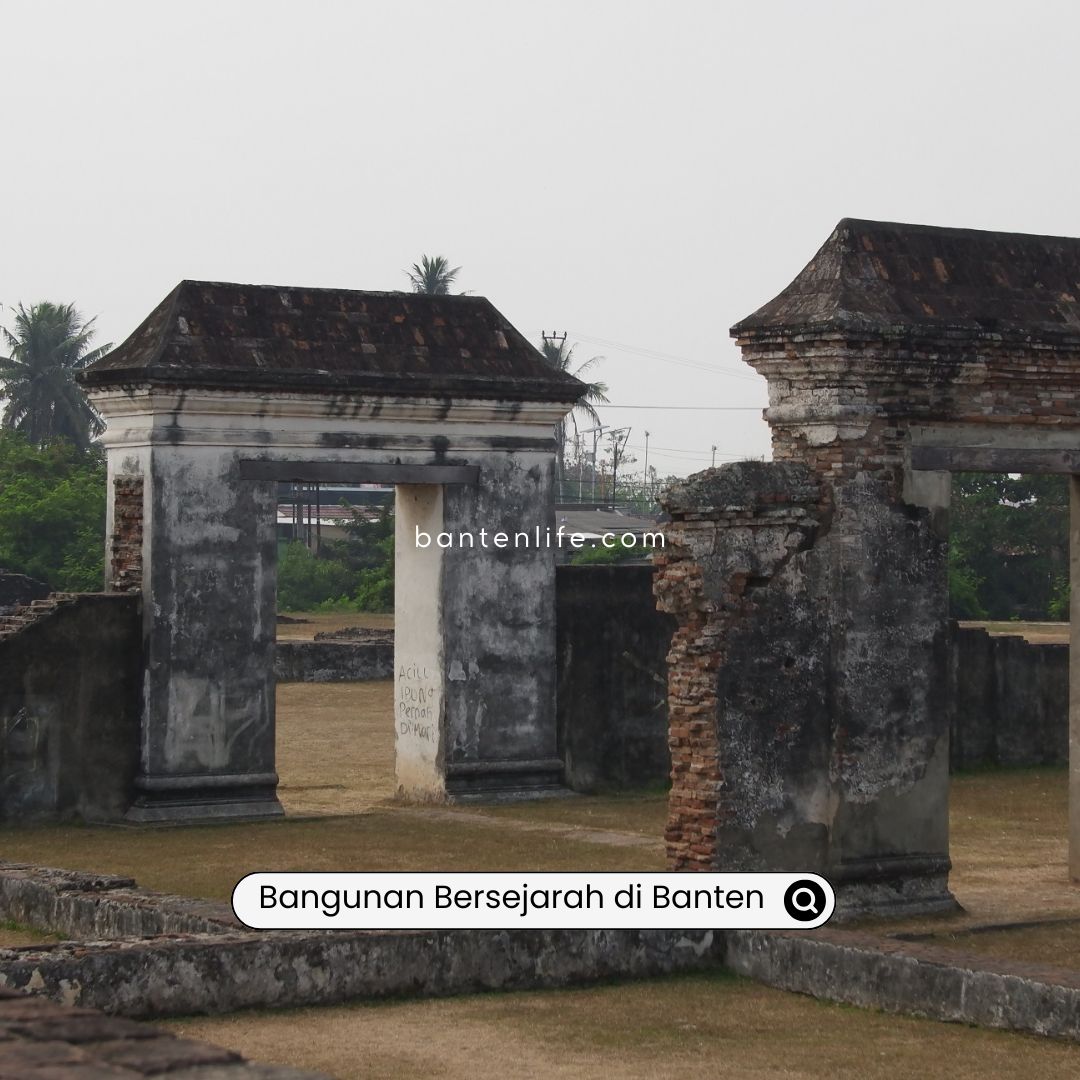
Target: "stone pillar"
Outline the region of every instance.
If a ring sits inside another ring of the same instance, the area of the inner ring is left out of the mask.
[[[444,526],[456,542],[444,555],[441,593],[445,700],[445,782],[448,795],[456,800],[523,793],[535,795],[562,789],[562,763],[558,756],[555,702],[556,660],[555,622],[554,459],[547,449],[485,455],[478,485],[447,487],[444,497]],[[462,532],[474,536],[474,545],[456,543]]]
[[[833,512],[829,531],[821,542],[819,572],[823,576],[830,645],[827,665],[831,722],[831,757],[829,771],[834,785],[829,876],[837,887],[840,907],[849,913],[950,910],[956,906],[949,890],[947,633],[948,599],[946,540],[935,530],[933,512],[898,501],[890,480],[863,473],[832,487]]]
[[[552,468],[548,455],[488,455],[477,486],[402,485],[397,488],[396,565],[395,713],[398,793],[405,797],[424,800],[485,798],[562,790],[562,764],[558,756],[555,714],[555,578]]]
[[[276,816],[283,812],[276,796],[273,657],[276,618],[275,561],[276,484],[242,479],[235,449],[179,444],[154,446],[149,455],[149,475],[143,479],[149,513],[144,525],[143,607],[146,669],[143,690],[143,732],[135,803],[128,816],[136,822]]]

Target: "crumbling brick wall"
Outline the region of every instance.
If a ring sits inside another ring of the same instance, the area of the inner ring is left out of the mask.
[[[666,841],[672,869],[711,870],[720,856],[717,834],[747,816],[748,785],[736,781],[735,771],[769,769],[800,724],[792,714],[782,718],[771,733],[736,732],[739,688],[720,685],[756,649],[739,639],[739,623],[763,603],[761,590],[795,555],[811,546],[820,524],[820,489],[811,472],[801,466],[744,462],[710,470],[672,488],[664,495],[664,505],[671,517],[664,553],[655,555],[655,591],[659,609],[676,617],[677,623],[669,654],[669,740],[672,762],[672,783]],[[795,666],[805,667],[808,643],[802,643],[800,656],[784,670],[790,681]],[[757,672],[742,669],[743,689],[752,691]],[[732,848],[727,854],[738,863],[744,853]],[[719,727],[724,727],[724,750],[720,747]],[[772,619],[761,623],[770,634]]]
[[[736,335],[745,360],[769,381],[769,408],[766,414],[772,431],[773,459],[804,462],[828,482],[862,473],[884,473],[899,493],[912,426],[931,424],[1014,426],[1049,429],[1076,423],[1076,386],[1080,378],[1080,350],[987,339],[975,350],[964,334],[919,340],[906,333],[866,335],[745,330]]]
[[[113,482],[113,529],[110,537],[109,554],[108,588],[113,592],[136,592],[142,589],[143,509],[143,478],[139,476],[117,476]]]
[[[677,870],[812,871],[831,877],[846,911],[867,910],[900,897],[928,908],[947,904],[947,733],[942,700],[946,659],[944,549],[927,512],[895,503],[887,482],[865,472],[830,486],[805,464],[743,462],[706,471],[668,490],[662,501],[671,518],[665,552],[656,559],[655,592],[659,607],[678,620],[668,659],[672,787],[666,837],[669,866]]]

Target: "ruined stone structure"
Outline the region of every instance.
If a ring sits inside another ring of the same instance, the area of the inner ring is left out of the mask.
[[[732,329],[747,362],[768,379],[774,464],[740,463],[703,473],[668,492],[666,506],[673,519],[654,583],[659,606],[679,620],[668,659],[673,787],[667,839],[671,866],[688,869],[808,869],[830,876],[847,911],[930,910],[950,907],[947,808],[946,520],[950,470],[1080,472],[1080,240],[844,220],[788,289]],[[1073,775],[1072,873],[1080,877],[1080,793]],[[1072,705],[1074,747],[1079,734],[1076,688]]]
[[[551,548],[492,543],[494,532],[541,534],[551,523],[555,425],[583,391],[577,379],[556,372],[483,297],[443,297],[184,282],[161,303],[127,341],[82,374],[83,384],[107,423],[111,589],[142,592],[142,720],[133,821],[279,815],[274,764],[275,505],[277,481],[397,484],[397,776],[402,793],[421,799],[552,787],[560,782],[555,720],[554,560]],[[478,533],[488,530],[487,546],[441,548],[434,539],[442,531]],[[418,547],[417,528],[433,539]]]

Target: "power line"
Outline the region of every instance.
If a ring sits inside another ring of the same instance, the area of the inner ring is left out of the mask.
[[[610,403],[592,403],[593,408],[649,409],[665,411],[670,410],[726,411],[760,411],[768,406],[765,405],[745,406],[696,406],[678,405],[674,406],[633,404],[629,405]]]
[[[646,349],[588,335],[574,330],[567,331],[578,339],[602,347],[615,349],[648,358],[676,364],[739,380],[758,382],[761,376],[746,374],[724,370],[713,365],[683,357],[674,356],[653,350]]]

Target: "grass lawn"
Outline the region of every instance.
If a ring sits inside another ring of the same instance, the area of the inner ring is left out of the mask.
[[[229,1046],[257,1060],[322,1070],[339,1080],[376,1077],[382,1080],[502,1080],[521,1077],[588,1080],[605,1077],[671,1080],[838,1078],[842,1080],[969,1080],[1074,1078],[1080,1074],[1080,1046],[1039,1038],[895,1016],[820,1002],[719,973],[571,990],[497,994],[176,1020],[167,1025],[175,1032]]]

